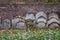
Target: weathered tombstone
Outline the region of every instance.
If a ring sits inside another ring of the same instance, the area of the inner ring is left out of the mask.
[[[36,25],[40,28],[44,28],[45,27],[45,23],[41,22]]]
[[[9,29],[10,27],[10,20],[9,19],[5,19],[4,21],[3,19],[3,28],[5,29]]]
[[[0,16],[0,30],[2,27],[2,18]]]
[[[47,25],[47,26],[51,28],[56,28],[60,26],[57,24],[60,24],[58,15],[55,13],[51,13],[53,14],[49,14]]]
[[[34,14],[32,12],[28,12],[30,13],[27,13],[25,18],[26,22],[27,30],[31,30],[31,28],[35,26],[34,24],[35,18]]]
[[[46,26],[46,19],[42,18],[41,18],[37,20],[37,24],[38,22],[37,26],[40,28],[45,28]]]
[[[59,25],[57,23],[53,23],[48,26],[51,28],[59,28]]]
[[[19,18],[14,17],[16,18],[12,19],[12,28],[16,28],[16,24],[19,20]]]
[[[30,13],[27,13],[25,19],[28,20],[35,20],[34,14]]]
[[[59,24],[59,20],[53,18],[51,19],[47,23],[48,24],[48,27],[50,27],[53,28],[54,27],[55,28],[55,26],[59,27],[58,23]],[[54,26],[52,27],[52,26]],[[58,25],[58,26],[57,25]]]
[[[0,25],[2,22],[2,18],[0,16]]]
[[[36,14],[36,19],[37,19],[41,17],[45,18],[46,20],[47,18],[46,12],[45,14],[43,11],[41,11]]]
[[[52,20],[51,18],[48,22],[48,24],[55,23],[53,22],[59,23],[59,20],[58,20],[54,18]]]
[[[51,13],[50,15],[49,13],[48,19],[54,18],[59,19],[58,15],[55,13]]]
[[[40,13],[39,11],[36,15],[36,19],[37,25],[39,28],[45,28],[46,27],[46,23],[47,17],[46,12],[45,14],[42,10]]]
[[[24,17],[18,16],[18,19],[14,20],[16,21],[15,28],[19,29],[24,28],[26,28]]]
[[[46,19],[42,18],[38,18],[40,19],[37,19],[37,23],[42,22],[46,23]]]
[[[16,28],[19,29],[26,28],[26,24],[23,22],[19,21],[18,23],[17,21]]]

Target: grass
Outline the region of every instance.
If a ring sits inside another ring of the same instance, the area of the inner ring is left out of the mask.
[[[26,31],[26,29],[17,29],[11,30],[13,29],[9,30],[1,30],[0,33],[0,40],[50,40],[48,39],[53,40],[60,40],[60,30],[56,29],[49,29],[51,28],[45,29],[46,28],[42,29],[38,28],[33,29],[33,28],[30,30]]]

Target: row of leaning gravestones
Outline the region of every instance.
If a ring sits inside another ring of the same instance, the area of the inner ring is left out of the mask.
[[[12,28],[26,28],[26,24],[25,20],[30,20],[35,21],[35,26],[34,24],[35,27],[44,28],[59,28],[60,26],[60,21],[59,17],[57,13],[52,13],[48,15],[48,18],[46,14],[47,13],[45,13],[42,11],[38,12],[34,17],[34,14],[30,13],[32,12],[26,14],[26,16],[21,18],[21,16],[17,16],[12,19],[11,21],[8,19],[3,20],[2,24],[0,19],[0,27],[3,29],[9,29],[11,26],[10,25],[12,24]],[[11,23],[11,22],[12,22],[13,23]],[[33,23],[32,22],[32,24],[33,24]]]

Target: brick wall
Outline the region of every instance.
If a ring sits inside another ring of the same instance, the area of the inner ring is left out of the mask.
[[[59,14],[60,16],[60,4],[0,4],[0,17],[1,15],[2,19],[9,18],[7,19],[12,19],[14,15],[15,16],[18,15],[25,16],[25,14],[29,12],[30,11],[31,11],[35,14],[40,11],[42,10],[47,13],[51,13],[53,10]]]

